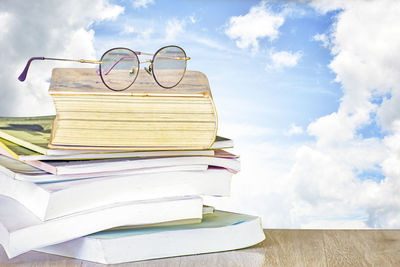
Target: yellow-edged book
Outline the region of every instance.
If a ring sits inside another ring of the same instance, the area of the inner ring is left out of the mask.
[[[203,149],[210,148],[215,140],[217,129],[217,115],[208,80],[203,73],[195,71],[187,71],[179,85],[171,89],[165,89],[157,85],[153,78],[144,71],[140,72],[134,84],[125,91],[112,91],[104,86],[95,69],[60,68],[53,70],[49,93],[53,97],[56,109],[56,117],[53,124],[49,147],[61,149],[142,150]]]

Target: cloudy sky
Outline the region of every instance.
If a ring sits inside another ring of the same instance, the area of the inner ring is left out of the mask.
[[[395,0],[359,1],[214,1],[108,0],[36,1],[2,0],[0,4],[0,57],[3,61],[0,67],[0,116],[25,116],[54,114],[51,98],[47,95],[48,83],[52,68],[65,66],[82,67],[79,63],[70,64],[47,62],[34,62],[25,83],[16,80],[28,58],[35,56],[99,59],[104,51],[110,48],[122,46],[145,52],[153,52],[164,45],[175,44],[183,47],[191,58],[188,68],[204,72],[208,76],[219,116],[219,134],[235,139],[235,151],[241,155],[243,171],[234,177],[231,199],[207,200],[218,207],[262,216],[264,227],[275,228],[400,228],[400,2]]]

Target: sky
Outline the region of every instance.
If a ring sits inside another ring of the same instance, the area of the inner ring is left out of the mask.
[[[83,67],[80,63],[33,62],[26,81],[22,83],[17,80],[28,59],[34,56],[93,59],[99,59],[106,50],[115,47],[127,47],[137,51],[154,52],[160,47],[172,44],[181,46],[191,58],[187,69],[204,72],[209,80],[219,119],[218,134],[233,139],[235,143],[234,152],[241,155],[242,171],[233,177],[231,198],[206,198],[207,203],[223,209],[261,216],[265,228],[400,228],[400,42],[400,2],[395,0],[345,1],[235,1],[87,0],[58,1],[42,0],[33,1],[3,0],[0,4],[0,57],[4,62],[0,66],[0,116],[27,116],[55,114],[53,102],[47,93],[52,67]]]

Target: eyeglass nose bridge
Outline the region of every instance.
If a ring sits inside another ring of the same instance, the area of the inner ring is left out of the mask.
[[[149,59],[150,60],[144,60],[139,63],[145,63],[149,62],[150,63],[149,67],[144,67],[144,70],[148,73],[146,74],[152,75],[153,61]]]

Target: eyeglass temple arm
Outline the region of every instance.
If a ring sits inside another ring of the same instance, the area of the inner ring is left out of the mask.
[[[22,82],[25,81],[30,65],[33,60],[44,60],[44,57],[33,57],[29,59],[24,69],[20,75],[19,74],[18,80]]]
[[[101,64],[101,61],[87,60],[81,59],[77,60],[73,59],[67,59],[53,58],[37,57],[33,57],[29,59],[24,69],[18,78],[18,80],[22,82],[25,81],[30,65],[33,60],[49,60],[66,61],[70,61],[82,63],[99,64]]]

